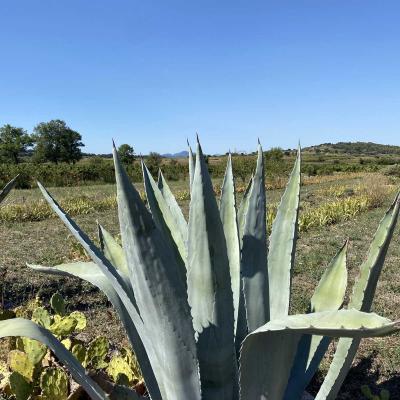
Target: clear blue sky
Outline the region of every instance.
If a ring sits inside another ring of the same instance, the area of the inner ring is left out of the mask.
[[[88,152],[110,152],[112,136],[120,144],[129,143],[139,152],[173,152],[185,149],[186,137],[193,141],[198,130],[205,152],[212,153],[234,150],[254,150],[258,136],[266,149],[272,146],[295,147],[300,138],[303,146],[325,142],[348,141],[373,141],[400,145],[400,2],[387,0],[241,1],[183,1],[25,0],[0,1],[0,125],[8,123],[30,130],[39,122],[59,118],[81,133]]]

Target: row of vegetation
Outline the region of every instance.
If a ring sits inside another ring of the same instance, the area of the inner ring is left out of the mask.
[[[316,153],[340,153],[358,155],[378,155],[389,154],[400,155],[400,146],[390,145],[386,145],[369,142],[339,142],[337,143],[326,143],[314,146],[309,147],[304,150],[308,151],[312,151]]]
[[[3,185],[16,175],[20,175],[18,182],[18,188],[31,188],[36,186],[36,179],[48,186],[76,186],[91,183],[113,183],[115,179],[114,167],[107,155],[99,156],[91,154],[85,155],[81,149],[84,145],[81,134],[71,128],[62,119],[39,123],[30,134],[23,129],[7,124],[0,128],[0,185]],[[394,156],[400,154],[400,147],[358,142],[350,143],[325,144],[306,148],[302,172],[310,176],[331,174],[339,172],[372,172],[396,164],[400,164],[400,158]],[[155,176],[161,166],[167,179],[172,180],[185,179],[188,173],[188,167],[182,159],[166,158],[155,152],[151,152],[144,157],[151,173]],[[296,151],[273,148],[264,153],[266,161],[266,173],[269,177],[286,176],[293,163]],[[135,183],[142,179],[140,161],[131,145],[122,143],[118,149],[119,156],[126,168],[129,176]],[[234,174],[244,182],[254,171],[256,154],[233,154],[234,161],[233,166]],[[222,178],[225,170],[225,157],[205,157],[212,178]]]
[[[57,164],[48,163],[36,164],[29,163],[11,164],[0,164],[0,185],[4,185],[14,176],[19,175],[17,188],[35,188],[37,179],[48,187],[64,187],[94,184],[115,183],[115,171],[111,160],[99,157],[92,157],[74,164],[63,163]],[[319,176],[355,172],[370,172],[383,171],[389,175],[399,175],[399,165],[388,166],[370,162],[361,164],[340,162],[342,163],[303,163],[302,172],[305,176]],[[154,153],[146,157],[146,164],[153,176],[157,176],[160,167],[166,179],[170,181],[186,180],[188,173],[188,166],[186,161],[171,159],[164,159],[159,155]],[[269,180],[274,179],[278,180],[287,176],[290,169],[293,164],[293,157],[279,157],[276,151],[265,152],[266,164],[266,175]],[[254,171],[255,163],[255,156],[248,155],[244,156],[233,156],[233,173],[240,183],[244,184]],[[209,156],[208,161],[209,173],[213,179],[223,178],[224,172],[225,157],[213,159]],[[139,160],[124,163],[128,175],[133,182],[141,182],[143,176]]]
[[[381,185],[377,183],[378,177],[373,176],[365,178],[365,183],[351,190],[346,185],[331,185],[315,192],[322,198],[328,199],[317,205],[306,205],[299,217],[299,231],[306,231],[311,228],[329,225],[353,218],[363,212],[382,206],[386,197],[393,189],[393,185]],[[26,222],[39,221],[55,217],[54,213],[45,201],[41,200],[37,202],[12,203],[4,206],[0,209],[0,222]],[[60,204],[67,213],[72,216],[89,214],[117,208],[117,200],[115,195],[94,199],[84,195],[60,200]],[[268,204],[267,217],[267,224],[270,231],[275,216],[278,204]],[[190,201],[190,194],[188,190],[177,190],[174,195],[179,202]],[[265,189],[281,189],[286,185],[287,181],[276,180],[275,186],[269,184]],[[236,189],[237,197],[244,193],[246,186],[238,185]],[[303,181],[305,185],[324,182],[313,178]],[[220,186],[215,186],[213,191],[218,195],[222,194]],[[140,191],[141,197],[146,200],[146,192]],[[343,175],[342,178],[349,178],[353,175]]]

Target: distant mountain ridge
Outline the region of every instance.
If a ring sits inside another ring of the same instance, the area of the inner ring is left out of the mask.
[[[179,151],[181,152],[171,154],[171,153],[162,154],[161,156],[165,158],[181,158],[188,157],[188,151]]]
[[[380,144],[371,142],[340,142],[336,143],[325,143],[309,147],[303,148],[303,151],[306,151],[318,153],[343,153],[355,155],[368,155],[391,154],[395,154],[400,155],[400,146]]]

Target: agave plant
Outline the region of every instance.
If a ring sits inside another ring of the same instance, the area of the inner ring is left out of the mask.
[[[31,265],[33,269],[46,273],[74,276],[89,281],[104,292],[118,312],[139,362],[150,396],[154,400],[236,400],[278,400],[299,399],[319,365],[332,337],[341,337],[333,363],[318,395],[318,399],[334,399],[349,368],[361,338],[387,335],[399,329],[400,324],[369,312],[377,281],[398,216],[400,207],[398,195],[382,220],[360,271],[348,309],[341,309],[347,285],[346,255],[347,242],[339,251],[325,271],[311,299],[309,314],[289,315],[291,283],[296,245],[300,187],[300,149],[274,221],[268,247],[266,232],[266,205],[263,152],[259,143],[257,166],[239,207],[236,207],[232,160],[229,155],[219,205],[216,199],[201,147],[198,142],[195,161],[191,149],[189,155],[190,189],[191,198],[188,224],[161,172],[157,184],[142,161],[148,209],[122,167],[114,147],[114,157],[122,248],[103,227],[99,226],[101,248],[97,247],[79,227],[60,207],[43,186],[38,184],[47,201],[94,261],[46,267]],[[102,389],[86,375],[81,365],[47,330],[29,321],[16,319],[0,323],[0,337],[14,335],[26,336],[45,342],[71,370],[72,374],[94,400],[108,398]]]

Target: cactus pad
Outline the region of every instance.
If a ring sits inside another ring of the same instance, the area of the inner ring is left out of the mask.
[[[61,341],[61,342],[65,347],[67,350],[71,350],[72,346],[72,340],[69,338],[67,338]]]
[[[30,396],[33,390],[33,385],[26,380],[22,375],[17,372],[12,372],[10,376],[9,377],[9,383],[11,391],[14,395],[16,400],[27,400]]]
[[[120,384],[127,384],[132,383],[135,377],[131,368],[127,361],[123,357],[119,356],[113,356],[110,361],[108,367],[106,371],[112,378],[115,383]]]
[[[105,368],[108,364],[105,359],[109,350],[109,345],[108,340],[104,337],[96,337],[90,344],[87,351],[87,355],[86,360],[88,365],[89,363],[93,368],[98,369]]]
[[[136,376],[139,380],[142,375],[138,361],[135,354],[129,348],[123,347],[120,351],[122,358],[127,362],[135,377]]]
[[[24,351],[33,365],[39,364],[43,359],[46,354],[47,350],[47,347],[38,341],[27,338],[22,338],[22,342]]]
[[[30,360],[27,354],[21,351],[17,350],[11,350],[8,355],[8,363],[9,367],[13,372],[17,372],[25,378],[29,382],[33,382],[35,370],[35,367]]]
[[[42,326],[48,329],[50,327],[51,323],[51,317],[47,310],[42,307],[38,307],[33,311],[32,316],[32,321],[33,321]]]
[[[42,391],[42,397],[47,400],[66,400],[68,396],[68,382],[69,382],[67,374],[60,368],[46,368],[42,373],[40,377],[40,387]]]
[[[60,337],[69,335],[70,334],[74,331],[78,323],[76,319],[69,316],[65,317],[63,317],[59,319],[50,326],[50,331],[55,335]]]
[[[85,316],[82,312],[76,311],[74,311],[68,316],[76,319],[77,323],[76,328],[74,328],[78,331],[82,331],[86,328],[87,324],[87,321]]]
[[[64,316],[65,314],[65,303],[63,298],[62,297],[59,293],[54,293],[50,300],[50,304],[55,313],[61,316]]]
[[[86,350],[83,344],[79,343],[77,344],[75,344],[72,348],[72,353],[78,360],[82,365],[84,368],[87,365],[86,360],[87,357]]]

